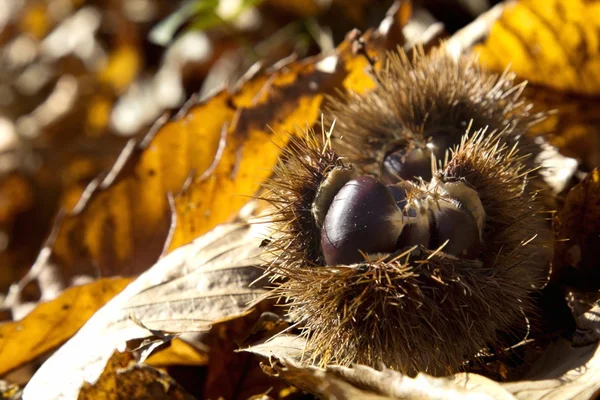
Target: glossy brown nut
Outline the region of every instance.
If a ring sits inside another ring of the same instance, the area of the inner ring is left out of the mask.
[[[440,246],[447,240],[449,241],[442,251],[447,254],[466,259],[476,259],[480,256],[481,250],[481,243],[479,230],[475,219],[468,211],[464,210],[450,208],[446,208],[435,214],[435,226],[433,234],[434,238],[432,245],[434,249]]]
[[[365,260],[360,251],[368,254],[393,252],[396,248],[396,243],[402,229],[401,220],[402,216],[394,198],[386,186],[369,176],[361,176],[346,183],[336,195],[327,213],[321,233],[321,246],[323,254],[328,265],[352,264]]]
[[[416,148],[402,148],[387,154],[383,161],[381,178],[384,183],[392,184],[402,180],[414,180],[419,177],[428,182],[432,177],[431,164],[431,159],[427,150]]]

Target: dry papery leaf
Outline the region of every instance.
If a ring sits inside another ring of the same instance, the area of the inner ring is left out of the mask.
[[[92,385],[85,383],[79,394],[78,400],[90,400],[94,399],[113,400],[128,399],[135,400],[139,399],[174,400],[194,400],[195,398],[189,394],[175,381],[165,373],[144,364],[137,364],[134,356],[130,353],[123,353],[115,352],[108,362],[107,366],[96,383]]]
[[[329,366],[325,369],[304,365],[301,360],[309,357],[304,352],[305,339],[301,337],[287,334],[278,336],[244,350],[271,359],[271,365],[263,367],[267,373],[281,377],[291,384],[315,394],[324,399],[332,399],[334,394],[339,399],[359,399],[354,391],[359,390],[370,394],[396,399],[431,399],[444,398],[467,399],[475,398],[480,399],[590,399],[594,393],[600,390],[600,348],[597,344],[576,348],[564,339],[551,344],[540,359],[536,361],[527,375],[521,381],[500,383],[475,373],[460,373],[449,377],[437,378],[422,373],[412,378],[391,370],[386,369],[379,371],[363,365],[357,365],[353,367]]]
[[[229,224],[219,226],[191,243],[175,250],[138,278],[102,308],[64,345],[42,365],[25,388],[24,399],[36,399],[75,398],[83,382],[95,382],[115,349],[124,349],[127,341],[152,336],[150,329],[161,329],[166,331],[207,330],[214,323],[246,313],[250,308],[250,303],[265,292],[260,287],[252,288],[248,286],[262,275],[262,270],[255,267],[259,263],[260,245],[265,233],[260,231],[263,225]]]

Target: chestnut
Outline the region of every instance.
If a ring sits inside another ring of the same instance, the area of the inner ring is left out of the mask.
[[[361,253],[388,253],[396,250],[396,244],[402,230],[402,213],[396,204],[396,200],[386,186],[370,176],[360,176],[347,182],[335,196],[326,214],[321,234],[321,248],[327,265],[351,264],[360,262],[365,259]]]
[[[417,178],[421,178],[427,182],[432,178],[431,157],[428,150],[414,147],[408,148],[400,148],[387,154],[383,160],[381,178],[383,182],[392,184],[402,180],[413,180]]]
[[[427,247],[430,241],[429,212],[423,208],[419,209],[413,205],[409,205],[407,201],[406,184],[410,185],[410,183],[404,182],[399,183],[386,186],[395,199],[397,205],[401,210],[403,214],[405,224],[397,242],[397,249],[419,245]]]
[[[446,253],[460,258],[473,260],[479,258],[481,251],[481,242],[480,233],[477,222],[469,211],[462,209],[449,206],[441,208],[435,212],[435,225],[433,231],[432,247],[435,248],[440,246],[448,240],[448,242],[442,251]]]

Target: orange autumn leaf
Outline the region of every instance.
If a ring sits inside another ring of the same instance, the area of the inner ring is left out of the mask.
[[[508,66],[521,78],[556,90],[591,95],[600,94],[600,3],[581,0],[521,0],[515,3],[507,5],[500,19],[494,23],[490,33],[484,44],[476,47],[482,63],[495,70],[502,71]]]
[[[66,290],[57,298],[50,302],[41,304],[21,321],[10,322],[0,326],[0,376],[35,359],[60,345],[72,336],[89,318],[92,314],[126,286],[132,280],[122,279],[102,279],[88,285],[72,287]]]
[[[85,383],[79,394],[78,399],[82,400],[91,399],[113,400],[122,399],[145,399],[194,400],[194,397],[189,394],[173,379],[165,373],[143,364],[137,365],[135,358],[131,353],[123,353],[115,352],[97,382],[93,384]]]
[[[131,275],[141,272],[153,264],[163,251],[168,234],[171,229],[169,249],[173,249],[192,240],[218,224],[229,220],[258,191],[262,183],[270,174],[288,133],[295,133],[298,127],[315,124],[320,120],[321,106],[325,95],[344,88],[362,92],[373,87],[374,83],[366,72],[367,60],[353,49],[354,38],[349,38],[340,45],[334,54],[290,63],[273,71],[263,72],[247,80],[233,93],[224,91],[203,102],[192,100],[170,121],[160,124],[140,142],[130,141],[112,170],[88,188],[76,206],[60,222],[53,247],[53,259],[63,266],[66,277],[83,274],[111,276],[116,274]],[[373,54],[383,51],[385,41],[375,34],[366,34],[364,38],[368,51]],[[172,210],[177,217],[171,220]]]
[[[199,366],[208,364],[208,354],[200,352],[198,349],[185,341],[178,338],[174,338],[166,349],[153,353],[143,362],[149,365],[156,367],[164,367],[174,365]]]

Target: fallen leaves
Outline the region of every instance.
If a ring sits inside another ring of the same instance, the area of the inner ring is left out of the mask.
[[[33,377],[25,389],[25,396],[31,398],[75,398],[83,381],[95,382],[115,349],[125,348],[128,341],[143,339],[153,335],[149,329],[206,331],[215,323],[244,315],[252,308],[252,302],[265,293],[259,282],[249,287],[263,272],[256,267],[261,250],[259,246],[264,236],[260,226],[250,226],[246,224],[225,224],[218,227],[189,244],[176,249],[139,277],[91,317],[83,327],[64,345],[46,361]]]
[[[584,286],[588,283],[594,286],[598,277],[600,277],[600,269],[597,263],[600,257],[600,170],[596,169],[588,174],[584,180],[570,191],[566,199],[564,207],[556,217],[558,237],[556,244],[555,264],[562,266],[567,266],[576,271],[578,276],[585,278],[578,283]]]
[[[477,48],[481,58],[481,62],[496,70],[502,70],[508,65],[522,79],[553,88],[558,91],[594,95],[600,94],[600,39],[597,32],[600,27],[600,7],[597,3],[578,0],[572,1],[554,0],[550,1],[540,0],[521,0],[505,7],[502,17],[494,24],[484,45]]]
[[[87,285],[73,287],[66,290],[56,299],[50,302],[41,304],[23,320],[4,324],[0,326],[0,357],[3,361],[0,365],[0,375],[31,361],[55,348],[70,338],[92,315],[99,308],[118,293],[129,283],[132,279],[102,279]]]
[[[510,68],[519,78],[531,82],[526,89],[527,97],[534,102],[536,111],[553,111],[546,120],[533,128],[533,132],[549,136],[551,143],[559,148],[564,155],[578,159],[588,171],[600,165],[600,136],[596,111],[600,89],[600,37],[598,33],[600,25],[600,7],[596,2],[552,0],[548,2],[539,0],[506,1],[492,17],[488,22],[491,26],[483,44],[475,46],[474,51],[478,54],[481,63],[498,72]]]
[[[239,217],[239,211],[259,192],[290,137],[306,126],[318,125],[326,97],[347,90],[365,94],[377,85],[368,70],[380,67],[383,51],[442,36],[443,28],[422,8],[412,15],[410,2],[398,1],[380,28],[363,34],[352,32],[332,52],[302,60],[290,57],[272,66],[265,55],[237,84],[200,99],[194,96],[176,115],[161,117],[147,135],[130,138],[113,167],[85,186],[101,167],[112,162],[113,151],[92,155],[56,156],[60,169],[46,168],[35,183],[47,181],[59,170],[63,186],[52,191],[29,187],[26,181],[4,176],[0,184],[0,228],[9,233],[16,217],[35,207],[39,192],[66,211],[55,224],[46,265],[36,265],[57,271],[66,283],[85,277],[138,276],[128,288],[100,307],[131,280],[127,279],[100,279],[91,284],[68,289],[54,301],[40,305],[25,320],[0,325],[0,376],[48,353],[84,326],[39,369],[24,391],[27,398],[193,398],[166,373],[138,363],[134,354],[114,352],[142,342],[156,351],[145,361],[155,367],[187,366],[201,372],[199,393],[211,398],[241,396],[286,397],[282,394],[283,380],[323,398],[374,399],[419,398],[588,398],[598,390],[598,357],[595,346],[574,349],[564,342],[556,342],[521,382],[498,383],[475,373],[437,379],[422,374],[413,379],[389,370],[378,371],[362,366],[347,368],[331,366],[324,370],[305,365],[304,341],[283,318],[265,325],[260,335],[244,325],[238,336],[267,336],[250,346],[223,327],[253,319],[269,303],[257,303],[266,292],[259,263],[264,231],[244,223],[219,225]],[[600,193],[600,144],[597,111],[600,88],[600,5],[585,1],[508,0],[480,21],[479,34],[491,33],[477,50],[483,63],[501,72],[510,64],[520,79],[536,83],[528,92],[539,108],[559,108],[537,129],[554,133],[553,143],[566,155],[578,158],[589,173],[586,179],[572,190],[557,217],[556,264],[587,278],[597,278]],[[53,76],[46,89],[53,94],[71,88],[68,104],[45,125],[39,117],[49,102],[35,98],[8,115],[32,117],[46,136],[42,142],[55,144],[84,132],[83,145],[96,149],[110,130],[133,133],[161,112],[168,99],[150,104],[141,114],[130,114],[130,131],[115,123],[119,103],[147,83],[148,63],[158,63],[164,76],[174,67],[186,82],[204,80],[208,64],[235,46],[235,38],[255,35],[242,29],[230,35],[219,24],[219,1],[208,4],[209,18],[177,27],[186,31],[195,24],[218,32],[192,32],[195,45],[203,44],[201,55],[192,62],[183,53],[165,52],[163,61],[149,59],[142,35],[133,22],[124,20],[120,6],[107,6],[115,19],[115,37],[124,38],[110,45],[103,61],[90,70],[74,50],[52,46],[54,30],[65,37],[74,32],[49,16],[44,7],[29,2],[17,27],[40,41],[34,47],[65,67],[68,76]],[[97,34],[106,28],[103,11],[83,7],[67,20],[89,19],[85,31],[94,46],[105,41]],[[286,9],[286,13],[317,17],[329,12],[323,2],[299,1],[291,3],[272,1],[263,6]],[[597,340],[596,302],[575,316],[586,339]],[[365,23],[371,3],[335,1],[333,7],[344,11],[354,23]],[[196,332],[210,344],[173,339],[173,332]],[[236,24],[243,11],[256,11],[252,1],[225,20]],[[273,360],[264,377],[255,359],[260,356]],[[461,51],[470,51],[473,41],[454,39]],[[314,32],[320,45],[327,49],[326,30]],[[251,56],[234,58],[242,65],[262,53]],[[17,279],[15,274],[0,280],[4,286]],[[159,93],[158,78],[147,85],[155,85],[152,97]],[[275,53],[298,49],[288,44]],[[168,350],[155,347],[170,340]],[[413,35],[403,35],[407,23]],[[114,139],[112,149],[125,140]],[[157,16],[169,12],[161,6]],[[188,85],[180,93],[190,93]]]
[[[96,383],[92,385],[84,384],[78,396],[79,400],[93,399],[110,400],[127,399],[188,400],[196,399],[186,392],[178,383],[165,373],[144,364],[138,365],[131,353],[123,353],[115,352],[111,358],[106,368]]]

